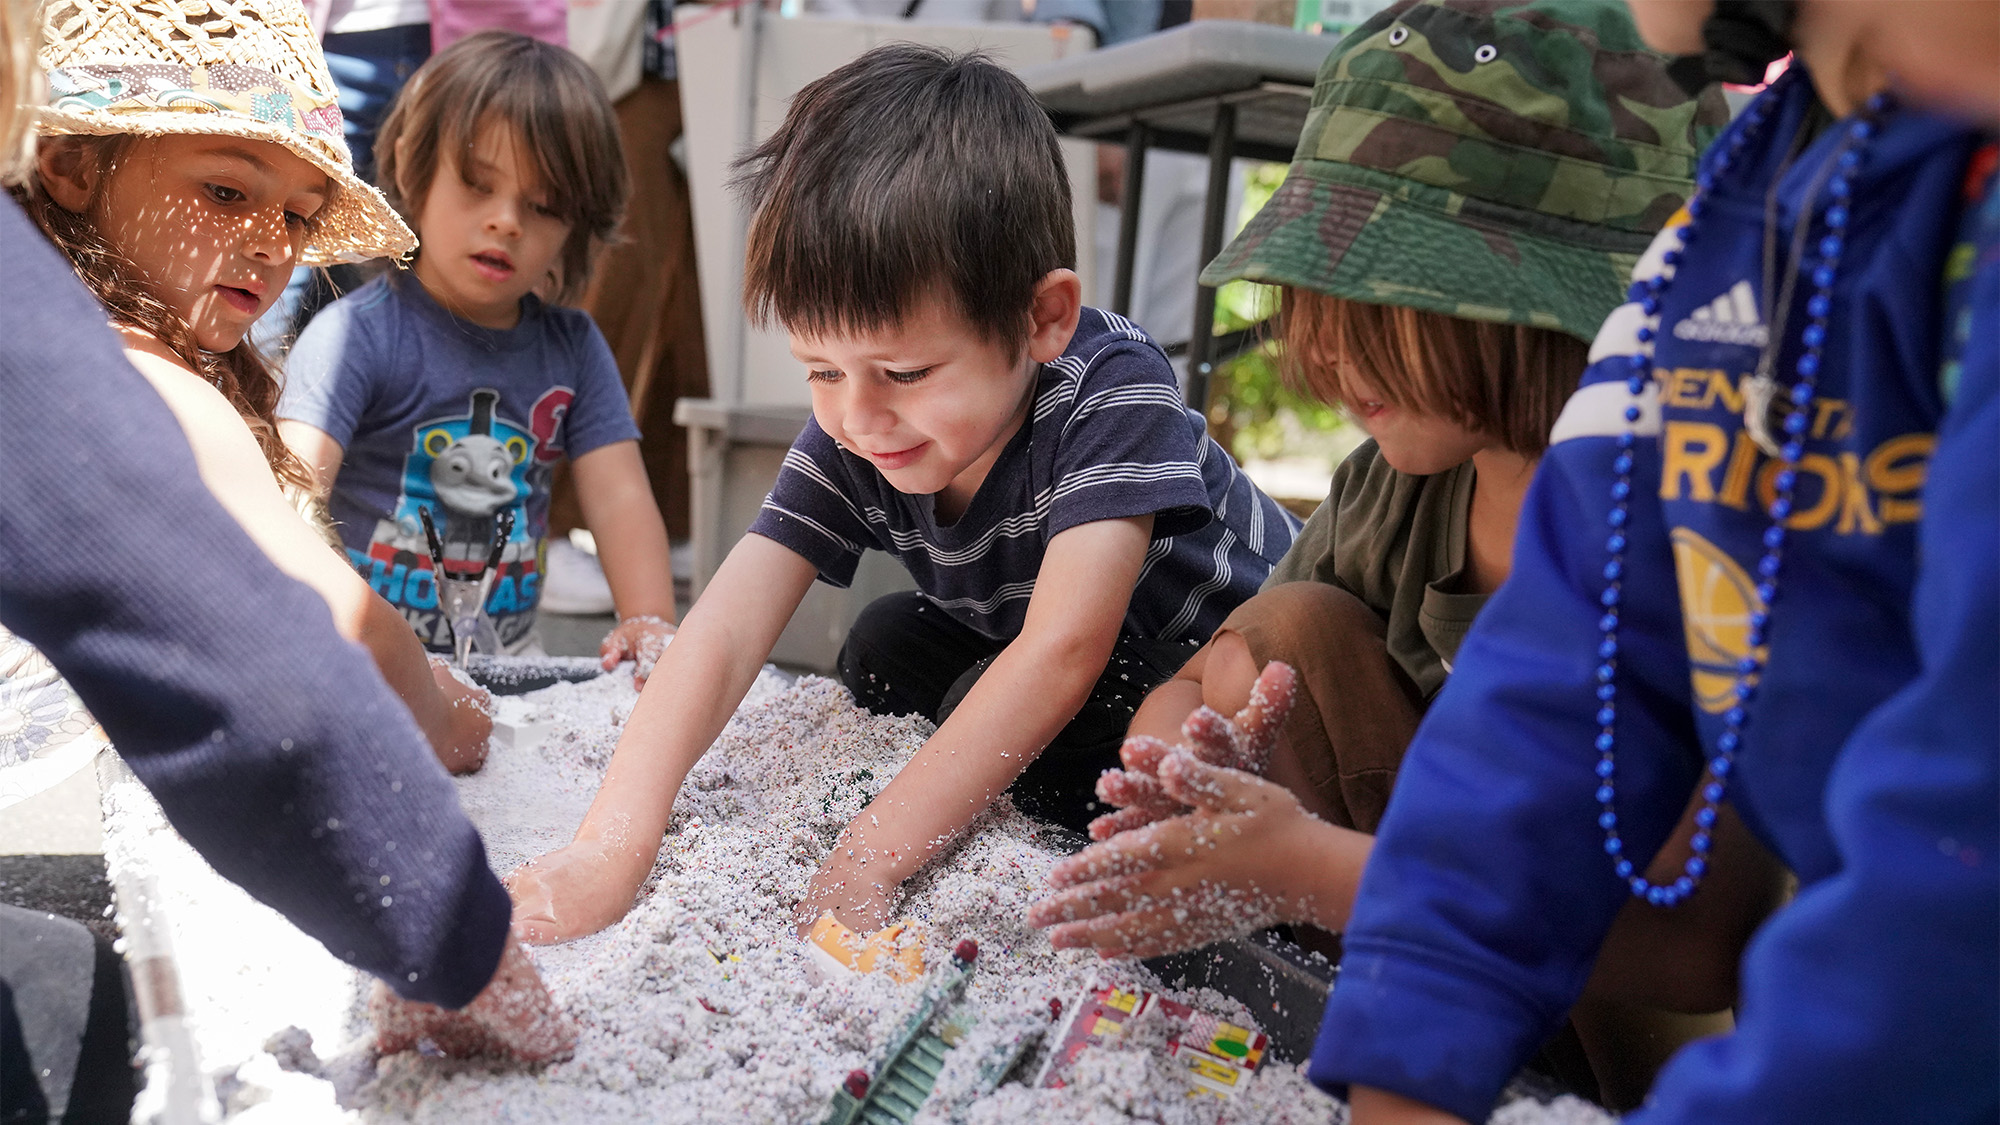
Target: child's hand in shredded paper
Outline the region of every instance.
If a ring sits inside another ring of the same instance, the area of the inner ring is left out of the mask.
[[[1031,906],[1027,916],[1031,926],[1051,927],[1050,940],[1057,948],[1095,948],[1104,956],[1156,956],[1251,932],[1278,922],[1311,919],[1312,895],[1291,877],[1318,844],[1307,826],[1318,824],[1287,789],[1246,772],[1210,765],[1175,747],[1157,764],[1155,778],[1164,796],[1192,810],[1118,835],[1057,864],[1049,878],[1055,892]]]
[[[559,849],[527,861],[505,877],[504,882],[514,902],[514,931],[523,941],[538,945],[564,942],[595,933],[625,917],[652,867],[652,857],[622,837],[605,840],[582,837]]]
[[[449,710],[449,745],[440,749],[438,755],[443,765],[453,774],[465,774],[477,771],[484,765],[492,729],[493,702],[489,693],[458,673],[447,659],[431,654],[429,661],[434,681]]]
[[[836,919],[858,934],[870,934],[890,923],[898,889],[892,876],[877,873],[867,862],[844,855],[844,839],[815,874],[794,913],[798,935],[804,938],[820,915],[830,911]]]
[[[576,1026],[558,1010],[524,946],[510,937],[490,983],[464,1008],[455,1010],[403,999],[378,982],[371,998],[369,1014],[377,1032],[377,1050],[386,1055],[414,1049],[458,1058],[484,1057],[534,1063],[569,1057],[578,1039]]]
[[[1296,700],[1297,678],[1291,666],[1273,660],[1257,677],[1245,707],[1230,719],[1203,705],[1189,715],[1182,725],[1183,747],[1200,762],[1259,775],[1265,771],[1280,731]],[[1158,775],[1159,767],[1177,749],[1152,736],[1128,738],[1120,752],[1126,768],[1105,771],[1097,784],[1098,797],[1120,810],[1098,818],[1089,825],[1089,836],[1098,841],[1185,812],[1190,803],[1176,799],[1162,789]]]
[[[643,615],[624,618],[606,636],[599,647],[603,668],[609,671],[625,660],[634,661],[634,687],[642,690],[677,627],[658,616]]]
[[[1294,698],[1296,679],[1290,667],[1274,661],[1260,675],[1248,706],[1232,720],[1205,709],[1192,716],[1183,731],[1195,749],[1136,738],[1123,749],[1128,769],[1107,774],[1099,794],[1126,807],[1092,824],[1092,834],[1102,841],[1056,865],[1049,878],[1054,891],[1028,911],[1029,924],[1051,928],[1051,943],[1060,948],[1095,948],[1104,956],[1154,956],[1188,949],[1284,921],[1323,922],[1330,913],[1343,913],[1351,893],[1323,873],[1359,869],[1368,849],[1367,837],[1335,830],[1310,815],[1291,792],[1243,767],[1261,769]],[[1340,901],[1322,903],[1322,891]]]

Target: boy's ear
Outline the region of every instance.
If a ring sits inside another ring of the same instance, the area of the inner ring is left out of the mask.
[[[36,173],[41,187],[57,205],[73,213],[80,214],[87,213],[105,172],[98,161],[86,158],[83,146],[67,136],[42,139],[36,149]]]
[[[1030,314],[1031,318],[1027,352],[1037,364],[1050,362],[1063,354],[1076,330],[1082,306],[1080,277],[1071,269],[1059,268],[1048,273],[1036,283]]]

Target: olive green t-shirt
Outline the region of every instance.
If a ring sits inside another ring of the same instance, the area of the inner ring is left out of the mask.
[[[1391,468],[1372,439],[1355,450],[1335,471],[1328,498],[1318,507],[1263,585],[1265,589],[1292,581],[1317,581],[1336,585],[1356,596],[1386,621],[1386,649],[1428,700],[1442,687],[1459,646],[1487,595],[1458,592],[1467,556],[1467,528],[1475,474],[1470,462],[1431,476],[1411,476]]]

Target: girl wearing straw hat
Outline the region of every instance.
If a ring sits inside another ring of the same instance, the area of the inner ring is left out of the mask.
[[[275,566],[205,487],[172,414],[132,367],[69,262],[45,242],[12,199],[0,198],[0,487],[0,615],[69,677],[162,810],[219,871],[360,969],[392,982],[407,1000],[382,999],[383,1049],[407,1048],[421,1034],[447,1050],[538,1060],[565,1054],[576,1042],[522,948],[509,940],[510,903],[421,733],[364,656],[337,635],[318,598]],[[126,1122],[136,1087],[121,958],[72,921],[0,905],[0,1121]],[[14,181],[26,122],[40,93],[33,69],[36,0],[0,0],[0,184]],[[149,1043],[180,1014],[170,974],[138,972],[131,983]],[[359,883],[396,885],[395,910],[353,900]],[[159,560],[199,553],[198,581],[160,573]],[[147,1103],[173,1117],[186,1088],[149,1089]],[[376,851],[380,839],[422,840],[423,846]]]
[[[251,325],[280,295],[294,267],[408,254],[416,240],[376,190],[353,175],[333,88],[309,25],[295,0],[207,0],[205,6],[143,4],[134,0],[55,0],[45,6],[41,58],[51,98],[37,120],[41,139],[29,182],[16,195],[110,313],[134,363],[171,407],[194,448],[204,477],[265,550],[324,597],[343,635],[365,646],[450,769],[478,769],[491,726],[486,695],[429,663],[401,616],[360,580],[297,509],[313,505],[308,471],[281,443],[274,420],[279,384],[246,337]],[[169,559],[162,564],[198,573],[199,559]]]

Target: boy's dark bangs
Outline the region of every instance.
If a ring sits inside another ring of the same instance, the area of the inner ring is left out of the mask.
[[[779,129],[737,163],[732,185],[754,212],[746,247],[743,301],[751,320],[807,335],[867,333],[899,324],[932,293],[984,339],[1017,350],[1025,340],[1037,283],[1051,271],[1075,264],[1068,178],[1049,119],[1018,79],[979,55],[959,55],[913,44],[891,44],[871,52],[802,89]]]
[[[806,336],[857,335],[899,327],[927,292],[958,306],[960,288],[948,255],[953,241],[934,211],[923,211],[892,202],[899,193],[889,184],[866,213],[858,214],[822,192],[801,191],[791,200],[774,201],[759,216],[767,220],[758,276],[747,290],[749,315],[762,326],[774,320]],[[967,318],[977,323],[983,319],[965,308]]]

